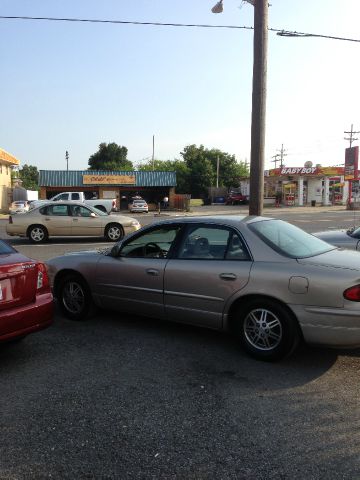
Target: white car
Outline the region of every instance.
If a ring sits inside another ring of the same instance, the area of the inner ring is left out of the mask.
[[[28,201],[24,200],[20,201],[15,201],[10,204],[9,209],[10,214],[23,213],[27,212],[29,209],[29,205]]]
[[[148,213],[148,205],[145,200],[135,200],[131,203],[130,203],[128,209],[129,207],[130,212],[134,213],[138,212],[139,213]]]

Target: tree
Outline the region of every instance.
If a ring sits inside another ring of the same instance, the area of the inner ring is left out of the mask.
[[[190,192],[189,188],[190,172],[184,161],[178,159],[172,160],[168,160],[164,161],[155,159],[154,162],[150,160],[145,164],[138,166],[138,170],[145,171],[175,171],[176,173],[177,186],[176,187],[176,193],[188,193]]]
[[[39,173],[37,168],[38,167],[25,164],[19,171],[19,177],[22,181],[22,187],[28,190],[38,190],[39,186]]]
[[[191,173],[189,187],[190,192],[193,197],[207,197],[208,187],[215,184],[216,176],[216,170],[214,170],[212,162],[207,156],[207,152],[202,144],[199,148],[195,145],[190,145],[185,147],[183,152],[181,154],[187,167]]]
[[[238,163],[234,155],[231,155],[218,149],[206,149],[202,144],[198,147],[195,145],[188,145],[181,154],[185,163],[191,173],[190,192],[194,196],[206,197],[210,186],[216,185],[217,169],[217,164],[219,161],[219,174],[218,181],[219,187],[235,187],[239,186],[240,178],[250,174],[244,162]]]
[[[120,146],[113,142],[108,144],[104,143],[101,143],[97,152],[90,156],[88,163],[89,165],[89,170],[108,170],[112,171],[117,170],[133,170],[133,166],[132,162],[127,159],[127,155],[128,151],[125,146]]]

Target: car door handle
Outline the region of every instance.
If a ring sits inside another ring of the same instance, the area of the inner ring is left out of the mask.
[[[219,275],[221,279],[226,280],[236,280],[237,276],[235,274],[231,273],[223,273]]]
[[[76,222],[79,220],[77,218],[73,218],[73,221]]]
[[[155,269],[148,269],[147,268],[146,273],[153,276],[159,276],[159,271]]]
[[[45,221],[50,221],[50,218],[45,218]]]

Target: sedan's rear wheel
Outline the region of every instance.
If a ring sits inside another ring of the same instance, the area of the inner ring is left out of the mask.
[[[244,349],[252,356],[260,360],[273,361],[281,359],[295,350],[300,338],[299,328],[295,318],[283,305],[267,299],[254,299],[244,305],[239,307],[237,311],[237,321],[235,328]]]
[[[107,226],[105,232],[105,236],[108,241],[116,242],[123,238],[124,234],[124,232],[122,226],[114,223]]]
[[[28,232],[28,237],[31,243],[41,243],[45,242],[48,238],[48,233],[46,228],[41,225],[33,225],[29,227]]]
[[[90,290],[85,281],[79,276],[75,274],[71,274],[62,278],[56,288],[57,296],[62,311],[66,317],[72,320],[82,320],[86,318],[92,305],[92,298]]]

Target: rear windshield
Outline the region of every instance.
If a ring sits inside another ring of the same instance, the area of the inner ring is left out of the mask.
[[[0,255],[3,254],[15,253],[17,251],[11,247],[11,246],[4,242],[5,241],[0,240]]]
[[[336,248],[295,226],[286,222],[279,220],[265,220],[250,224],[249,228],[263,240],[268,245],[276,251],[288,257],[295,258],[305,258],[315,256],[335,249]]]

